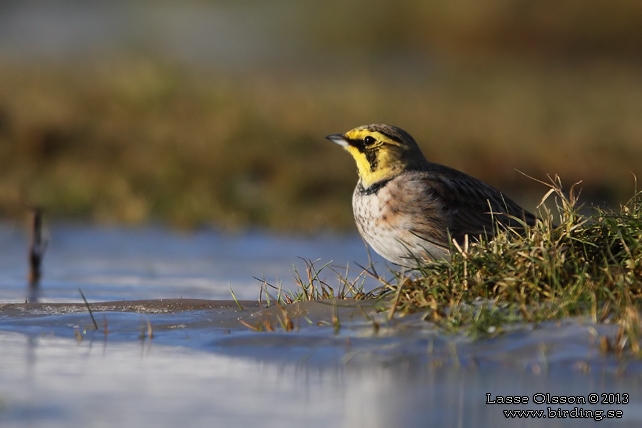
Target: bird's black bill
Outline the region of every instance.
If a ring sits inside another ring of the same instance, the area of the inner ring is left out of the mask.
[[[333,134],[325,137],[327,139],[335,143],[345,147],[349,145],[345,138],[343,134]]]

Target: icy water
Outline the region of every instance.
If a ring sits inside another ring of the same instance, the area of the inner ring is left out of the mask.
[[[639,427],[642,423],[642,364],[602,354],[595,343],[596,334],[615,335],[615,329],[575,319],[535,326],[523,326],[497,338],[477,341],[461,336],[444,335],[428,323],[412,316],[387,322],[373,303],[322,301],[288,307],[294,332],[256,333],[242,323],[278,326],[283,316],[281,309],[258,304],[259,276],[291,287],[291,264],[304,268],[298,257],[332,261],[339,266],[368,261],[360,238],[333,235],[295,239],[257,233],[228,236],[209,231],[178,233],[155,227],[136,229],[57,225],[52,226],[39,303],[25,303],[26,237],[20,229],[4,224],[0,232],[0,427],[173,427],[177,426],[384,427],[583,426],[603,417],[601,426]],[[504,410],[542,410],[541,418],[507,418]],[[527,396],[529,404],[498,404],[498,396]],[[77,289],[81,288],[91,305],[99,330],[95,328]],[[554,404],[555,397],[572,397],[574,404]],[[244,308],[231,301],[230,285]],[[372,326],[375,319],[382,323],[379,330]],[[331,272],[324,277],[334,286]]]

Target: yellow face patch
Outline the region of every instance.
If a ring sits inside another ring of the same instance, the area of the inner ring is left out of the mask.
[[[396,177],[404,171],[417,170],[425,170],[429,164],[414,139],[406,132],[400,128],[394,126],[379,124],[372,124],[353,129],[344,134],[335,134],[329,135],[325,138],[340,145],[352,155],[356,162],[361,185],[367,188],[378,182]]]
[[[344,136],[348,145],[344,147],[355,159],[361,181],[364,187],[368,187],[377,182],[393,177],[403,170],[406,165],[404,145],[379,132],[362,128],[358,128],[347,132]]]

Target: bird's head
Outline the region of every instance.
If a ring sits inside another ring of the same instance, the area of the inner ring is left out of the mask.
[[[415,140],[406,131],[394,126],[379,124],[360,126],[343,134],[335,134],[327,136],[326,138],[344,147],[355,159],[362,185],[366,188],[380,181],[392,178],[404,171],[420,168],[427,162]]]

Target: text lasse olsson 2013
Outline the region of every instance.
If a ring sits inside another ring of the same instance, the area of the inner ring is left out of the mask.
[[[629,403],[629,393],[591,393],[585,396],[581,395],[552,395],[549,393],[536,393],[529,397],[528,395],[498,395],[494,396],[490,393],[486,393],[486,404],[527,404],[531,403],[536,404],[559,404],[563,405],[572,404],[592,404],[623,405]],[[507,409],[502,410],[506,418],[589,418],[598,421],[608,418],[623,418],[623,411],[610,409],[608,410],[592,409],[575,406],[571,409],[546,407],[546,409],[533,410]]]
[[[586,396],[578,395],[552,395],[549,393],[536,393],[532,395],[532,403],[537,404],[629,404],[629,394],[625,393],[605,393],[599,394],[595,393],[591,393]],[[527,404],[531,401],[531,397],[524,395],[508,395],[504,396],[500,395],[493,397],[491,393],[486,393],[486,404]]]

